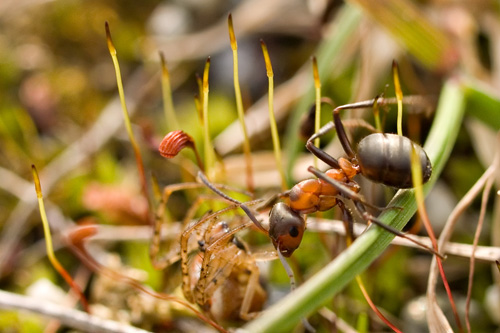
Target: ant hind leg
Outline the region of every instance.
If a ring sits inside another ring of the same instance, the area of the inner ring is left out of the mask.
[[[416,244],[425,249],[429,252],[443,259],[445,258],[435,250],[428,246],[415,239],[410,237],[404,233],[399,230],[392,227],[386,224],[372,215],[367,212],[362,202],[357,201],[353,200],[355,206],[357,210],[361,215],[365,221],[373,223],[391,233],[402,238],[404,238]]]

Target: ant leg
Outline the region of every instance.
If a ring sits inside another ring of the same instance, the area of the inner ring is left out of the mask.
[[[313,103],[309,108],[309,109],[302,117],[300,121],[300,129],[299,131],[301,138],[306,139],[314,134],[315,129],[316,107],[316,103]],[[333,108],[335,107],[333,101],[328,97],[321,97],[321,104],[328,104]]]
[[[369,100],[344,105],[336,107],[333,111],[333,121],[339,137],[340,142],[343,148],[347,155],[351,158],[355,157],[355,154],[352,148],[352,146],[347,136],[344,126],[340,117],[340,112],[341,110],[373,107],[375,103],[380,106],[384,105],[397,103],[397,98],[390,98],[376,97],[376,98]],[[407,102],[416,100],[416,96],[407,96],[410,97],[403,100]]]
[[[371,208],[375,208],[380,210],[384,210],[384,208],[378,207],[370,204],[362,200],[361,196],[347,187],[341,183],[327,176],[313,167],[309,167],[308,170],[319,178],[327,182],[339,190],[340,193],[354,202],[356,208],[361,215],[365,221],[370,221],[390,232],[400,237],[407,239],[420,246],[426,249],[430,252],[438,256],[442,259],[444,259],[444,257],[431,248],[420,242],[408,236],[402,232],[384,223],[376,218],[372,215],[367,212],[365,206],[367,206]]]
[[[323,180],[328,183],[334,187],[344,196],[352,200],[360,202],[366,206],[378,211],[383,211],[387,209],[387,207],[380,207],[369,203],[365,201],[361,195],[348,188],[345,184],[327,176],[327,175],[311,166],[308,167],[308,171],[314,174],[318,178]]]
[[[341,200],[337,200],[337,206],[341,209],[343,216],[342,220],[346,231],[346,242],[347,246],[350,246],[355,239],[355,237],[353,227],[354,223],[352,215],[348,208],[345,205]]]
[[[333,121],[330,121],[321,128],[318,132],[314,134],[307,140],[306,144],[306,148],[313,154],[328,165],[333,168],[340,169],[337,159],[333,158],[333,157],[314,145],[314,140],[317,138],[322,136],[336,127]],[[366,129],[374,133],[378,131],[371,125],[362,119],[351,119],[344,121],[343,126],[346,127],[361,127]]]
[[[417,240],[410,237],[404,233],[399,230],[392,227],[386,224],[380,220],[376,218],[367,212],[363,204],[359,201],[353,200],[355,206],[358,211],[361,215],[365,221],[373,223],[391,233],[402,238],[404,238],[418,245],[433,254],[444,260],[445,258],[440,254],[433,249]]]
[[[340,118],[340,111],[343,107],[342,106],[335,108],[333,111],[333,119],[339,140],[345,152],[348,156],[351,159],[355,157],[355,154],[353,150],[350,142],[348,138],[344,127]]]
[[[329,123],[328,124],[322,127],[322,128],[319,132],[315,134],[308,139],[306,143],[306,148],[314,155],[321,160],[327,164],[332,168],[336,169],[340,169],[340,166],[337,160],[333,157],[318,147],[317,148],[314,144],[314,140],[318,137],[327,132],[325,132],[320,131],[324,129],[328,131],[332,128],[334,128],[333,123]],[[332,124],[332,126],[327,126],[330,124]]]
[[[251,211],[248,206],[247,206],[243,203],[237,200],[230,197],[219,190],[211,183],[209,181],[203,173],[204,172],[198,171],[198,177],[207,187],[220,196],[228,201],[233,203],[239,206],[247,215],[258,228],[262,231],[267,234],[268,232],[257,219],[253,213]]]

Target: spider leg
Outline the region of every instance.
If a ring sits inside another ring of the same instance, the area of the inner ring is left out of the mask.
[[[153,231],[152,240],[150,246],[149,253],[152,264],[154,268],[160,270],[166,267],[172,263],[170,257],[174,257],[173,253],[162,258],[159,256],[161,245],[161,231],[163,222],[166,215],[166,205],[172,193],[177,191],[196,188],[203,187],[198,183],[184,183],[178,184],[169,185],[164,188],[161,200],[156,209]]]
[[[204,188],[205,184],[195,183],[181,183],[166,186],[163,190],[161,199],[157,206],[155,215],[152,239],[149,252],[150,257],[153,267],[158,270],[164,269],[166,267],[179,260],[180,247],[176,246],[168,251],[165,255],[161,256],[159,254],[161,251],[161,231],[166,215],[166,206],[172,193],[183,190],[189,190],[193,189]],[[189,221],[191,221],[200,205],[207,200],[221,200],[214,196],[201,195],[196,200],[191,206],[183,220],[182,226],[187,225]],[[233,191],[238,192],[251,197],[250,193],[222,184],[212,184],[212,186]]]
[[[155,227],[153,240],[150,246],[150,257],[152,264],[155,269],[160,270],[171,265],[180,260],[180,254],[181,250],[180,243],[180,234],[176,237],[176,241],[171,244],[169,249],[162,255],[160,255],[160,250],[161,246],[160,243],[162,238],[161,233],[161,224],[159,227]],[[182,226],[186,226],[194,217],[200,206],[208,201],[220,201],[220,198],[207,195],[199,195],[188,210],[181,224]],[[199,245],[189,243],[188,248],[189,253],[195,250]]]
[[[235,233],[250,226],[253,223],[249,222],[244,224],[241,224],[234,228],[225,232],[222,236],[214,240],[205,250],[200,271],[200,276],[194,291],[195,297],[197,303],[206,307],[208,303],[209,298],[217,288],[223,282],[230,276],[242,256],[247,254],[244,250],[240,249],[234,244],[231,241]]]
[[[189,252],[188,245],[192,232],[196,230],[207,223],[210,224],[214,223],[219,215],[223,213],[236,208],[236,205],[232,205],[214,213],[209,214],[201,219],[190,224],[182,234],[180,239],[181,253],[182,289],[184,295],[189,302],[194,303],[194,298],[191,289],[189,269],[188,256]]]
[[[210,298],[218,287],[222,285],[231,274],[238,260],[237,259],[240,250],[235,246],[231,244],[218,245],[220,246],[212,247],[210,251],[206,251],[203,256],[203,261],[201,266],[199,279],[193,291],[194,296],[197,304],[201,305],[205,310],[209,310],[210,306]]]
[[[247,259],[246,263],[245,268],[249,270],[250,274],[246,289],[245,288],[245,293],[240,310],[240,317],[245,320],[249,320],[254,318],[258,313],[250,313],[250,309],[255,294],[259,287],[261,289],[259,282],[259,269],[255,263],[255,259],[253,257],[251,262]]]

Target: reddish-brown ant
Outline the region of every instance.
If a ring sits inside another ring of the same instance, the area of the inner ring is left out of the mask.
[[[360,188],[357,182],[353,179],[358,173],[375,182],[379,182],[392,187],[403,189],[412,187],[410,154],[414,148],[420,159],[423,183],[427,182],[431,176],[432,170],[431,163],[424,150],[408,138],[394,134],[378,133],[370,134],[359,142],[357,155],[353,150],[340,117],[340,110],[372,107],[376,101],[379,105],[388,104],[388,99],[378,98],[371,100],[339,106],[333,110],[333,121],[324,126],[308,139],[306,146],[308,150],[332,168],[323,173],[311,166],[307,169],[319,179],[308,179],[297,184],[290,190],[280,196],[289,198],[288,203],[281,202],[274,205],[270,213],[268,234],[274,245],[284,257],[289,257],[299,246],[306,227],[303,215],[321,211],[325,211],[337,206],[342,210],[344,220],[348,227],[348,236],[352,237],[352,217],[350,211],[345,207],[343,199],[349,199],[353,201],[355,208],[365,220],[373,223],[398,236],[409,240],[437,255],[436,251],[420,242],[385,224],[367,211],[366,207],[381,210],[385,209],[366,203],[359,194]],[[314,145],[313,141],[334,128],[337,129],[338,136],[347,157],[336,159]],[[260,223],[246,206],[225,195],[211,186],[202,175],[198,177],[214,191],[228,200],[240,204],[240,206],[260,229],[265,230]]]
[[[409,139],[400,135],[381,133],[370,134],[361,140],[356,155],[350,143],[340,117],[340,110],[372,107],[376,101],[379,105],[387,102],[380,97],[372,100],[339,106],[333,110],[333,120],[308,139],[306,146],[309,151],[332,168],[323,173],[311,166],[307,169],[319,178],[301,181],[285,194],[289,199],[289,205],[283,203],[274,206],[270,214],[270,226],[276,227],[270,234],[274,243],[279,245],[283,255],[290,255],[299,246],[305,226],[305,222],[302,215],[332,209],[336,204],[342,210],[345,221],[351,224],[352,218],[351,213],[346,209],[342,200],[344,198],[352,200],[356,209],[366,221],[372,222],[390,232],[398,236],[409,239],[433,253],[437,254],[434,250],[407,236],[403,233],[385,224],[367,212],[365,206],[381,209],[365,202],[358,193],[361,188],[353,178],[360,173],[372,181],[400,189],[412,187],[410,155],[413,148],[418,155],[421,165],[423,183],[427,182],[431,175],[432,169],[430,161],[423,149]],[[337,130],[340,142],[348,157],[336,159],[314,145],[313,141],[334,128]],[[348,235],[352,236],[352,232],[348,231]]]

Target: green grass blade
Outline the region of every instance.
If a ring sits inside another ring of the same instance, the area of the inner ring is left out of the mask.
[[[387,248],[394,236],[378,227],[373,226],[363,234],[347,249],[299,288],[263,313],[260,317],[246,325],[244,329],[250,332],[272,332],[289,330],[301,320],[335,295],[349,282],[362,272]],[[439,176],[453,148],[461,123],[465,107],[465,101],[463,91],[457,81],[448,81],[443,88],[435,119],[425,147],[433,166],[433,175],[428,183],[424,187],[425,194],[430,190]],[[403,210],[387,210],[379,217],[382,221],[400,230],[416,212],[416,204],[413,190],[400,190],[389,205],[403,207]]]
[[[496,131],[500,130],[500,97],[497,92],[491,90],[491,88],[486,86],[478,81],[467,79],[464,83],[464,90],[467,100],[467,114],[476,118],[491,128]]]

